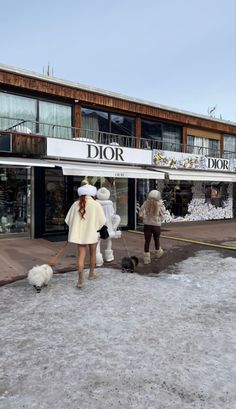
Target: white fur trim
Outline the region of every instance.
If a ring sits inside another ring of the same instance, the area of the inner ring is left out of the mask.
[[[101,253],[97,253],[96,256],[96,267],[100,267],[103,266],[104,260],[103,262],[103,257]]]
[[[94,186],[88,184],[83,186],[82,186],[77,189],[78,196],[86,195],[91,196],[96,196],[97,192],[97,188]]]
[[[121,232],[120,230],[116,230],[116,231],[109,232],[109,237],[110,239],[114,239],[121,238]]]
[[[106,248],[105,253],[105,261],[109,262],[114,260],[113,250],[107,250]]]

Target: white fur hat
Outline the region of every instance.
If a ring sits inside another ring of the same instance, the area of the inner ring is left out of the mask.
[[[86,195],[91,196],[96,196],[97,192],[97,188],[94,186],[87,184],[86,184],[82,186],[77,189],[78,196]]]
[[[104,187],[103,187],[99,189],[98,188],[97,194],[97,198],[100,200],[108,200],[110,197],[110,191]]]
[[[153,199],[157,201],[161,200],[161,195],[159,191],[157,190],[151,190],[148,195],[148,196],[149,199]]]

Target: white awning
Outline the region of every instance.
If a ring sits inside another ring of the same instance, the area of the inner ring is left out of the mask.
[[[236,172],[220,172],[208,171],[182,170],[169,169],[165,172],[168,174],[170,180],[183,180],[204,181],[213,181],[219,182],[217,181],[228,182],[236,182]]]
[[[82,176],[96,176],[124,178],[149,179],[164,179],[166,175],[162,172],[158,172],[154,170],[149,170],[139,167],[119,166],[114,166],[102,164],[96,164],[94,163],[90,165],[86,163],[86,164],[81,163],[73,164],[55,162],[56,165],[62,167],[63,175]]]
[[[0,158],[0,165],[9,166],[29,167],[35,166],[38,167],[55,167],[55,164],[48,162],[45,160],[36,159],[26,158],[20,158],[9,157],[5,158]]]

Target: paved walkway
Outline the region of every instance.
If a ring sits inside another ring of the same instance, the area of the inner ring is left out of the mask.
[[[140,274],[146,274],[155,275],[168,268],[176,263],[189,257],[199,250],[206,249],[206,245],[195,242],[203,242],[219,246],[222,253],[226,256],[236,257],[236,221],[212,221],[208,222],[183,223],[167,224],[162,226],[162,231],[161,244],[165,252],[164,256],[157,262],[153,260],[150,265],[144,266],[142,262],[143,246],[143,234],[132,232],[123,231],[121,239],[113,240],[113,246],[115,257],[113,262],[104,264],[105,267],[120,268],[122,256],[131,255],[136,255],[140,261],[137,271]],[[28,270],[35,265],[47,263],[50,258],[61,248],[66,238],[59,241],[51,241],[48,239],[0,239],[0,286],[26,277]],[[76,245],[69,244],[64,253],[58,260],[54,267],[54,273],[62,273],[76,270],[76,264],[77,250]],[[150,250],[153,251],[153,242]],[[234,249],[226,249],[230,247]]]

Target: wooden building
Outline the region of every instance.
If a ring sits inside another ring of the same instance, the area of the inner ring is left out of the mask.
[[[190,221],[216,219],[229,219],[236,216],[236,123],[229,122],[176,109],[106,91],[11,67],[0,65],[0,238],[14,235],[36,237],[65,233],[64,218],[68,208],[76,197],[77,188],[85,177],[98,187],[105,186],[110,190],[116,211],[120,214],[123,228],[138,228],[140,224],[137,214],[137,209],[142,203],[150,189],[156,188],[161,191],[166,210],[166,222]]]

